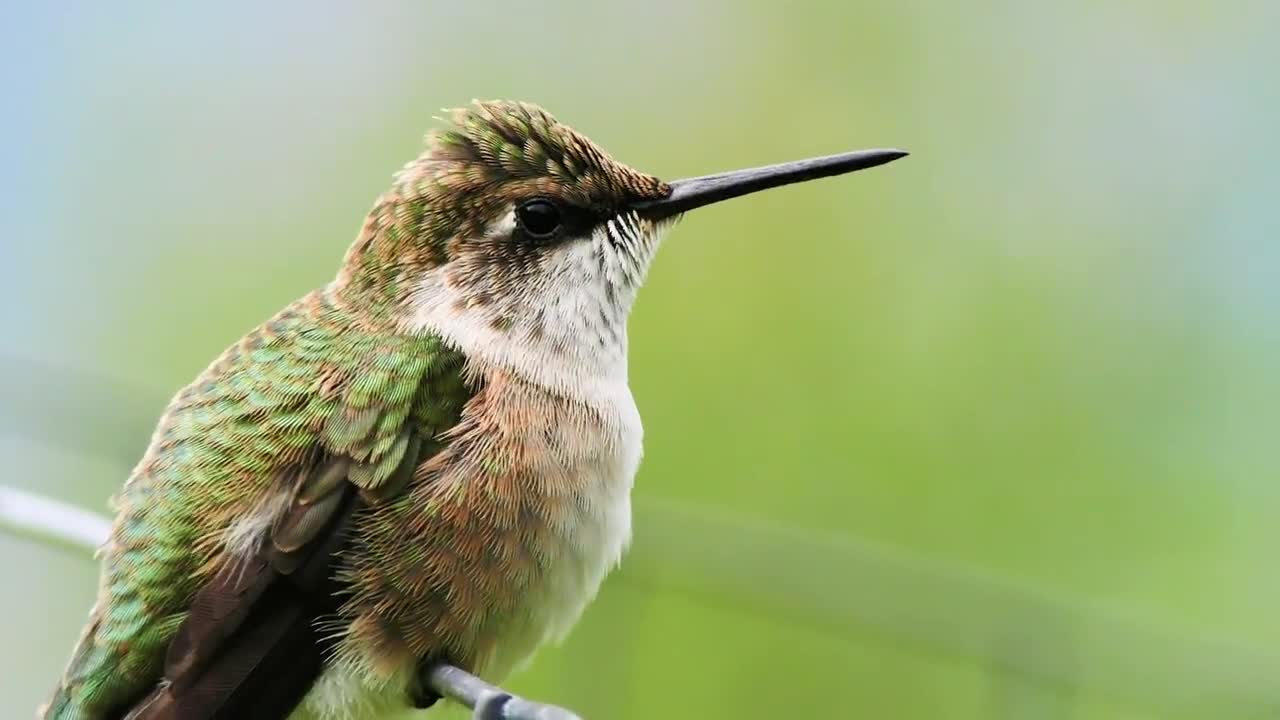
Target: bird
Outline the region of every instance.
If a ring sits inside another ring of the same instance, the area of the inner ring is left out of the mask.
[[[622,164],[593,142],[533,103],[481,100],[451,111],[373,205],[333,280],[284,308],[230,347],[168,403],[143,456],[113,500],[114,524],[103,548],[97,597],[72,656],[40,716],[47,720],[362,720],[436,701],[423,669],[445,662],[496,682],[527,662],[539,646],[565,637],[630,542],[630,495],[642,452],[642,423],[628,384],[627,318],[663,236],[687,211],[760,190],[881,165],[907,155],[901,150],[866,150],[668,182]]]

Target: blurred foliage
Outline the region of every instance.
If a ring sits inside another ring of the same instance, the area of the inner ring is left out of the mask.
[[[7,102],[3,172],[5,355],[81,374],[71,384],[11,371],[4,382],[6,481],[100,509],[147,440],[149,417],[228,343],[291,299],[328,280],[372,200],[415,152],[438,107],[485,96],[537,101],[635,166],[670,178],[867,146],[902,145],[914,156],[884,169],[740,200],[689,216],[661,252],[631,322],[631,382],[647,428],[634,557],[608,584],[564,647],[546,651],[511,687],[597,718],[720,717],[1068,718],[1251,717],[1280,705],[1280,692],[1256,694],[1277,667],[1279,581],[1271,553],[1280,537],[1280,450],[1271,437],[1280,420],[1280,257],[1276,203],[1280,86],[1265,79],[1279,59],[1267,2],[862,2],[663,2],[635,4],[417,4],[334,7],[228,4],[193,9],[143,2],[0,9],[0,89]],[[0,665],[0,716],[25,717],[54,681],[93,598],[94,574],[85,562],[0,537],[0,557],[11,569]],[[1074,614],[1020,615],[1022,607],[1108,608],[1103,625]],[[983,594],[986,578],[1040,600],[1030,605]],[[922,562],[930,583],[893,585]],[[1164,698],[1153,678],[1178,681]],[[841,554],[821,547],[892,549]]]

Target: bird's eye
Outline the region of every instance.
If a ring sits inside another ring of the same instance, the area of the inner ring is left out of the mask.
[[[559,208],[549,200],[543,199],[535,199],[524,202],[517,209],[517,219],[524,232],[534,239],[543,240],[552,237],[561,226],[561,214]]]

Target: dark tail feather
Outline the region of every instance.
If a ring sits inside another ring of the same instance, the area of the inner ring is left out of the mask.
[[[338,490],[345,494],[332,519],[310,544],[295,552],[282,554],[266,542],[262,555],[237,573],[222,573],[197,593],[190,615],[176,633],[166,660],[165,680],[127,715],[125,720],[284,720],[299,703],[322,670],[329,645],[316,625],[337,610],[340,588],[333,578],[335,557],[345,539],[347,523],[360,501],[350,485]]]
[[[182,683],[172,682],[159,688],[129,716],[129,720],[232,720],[280,720],[288,716],[321,671],[324,653],[307,606],[297,601],[286,586],[277,584],[262,597],[253,614],[241,627],[230,644],[204,667],[195,678],[184,678]]]

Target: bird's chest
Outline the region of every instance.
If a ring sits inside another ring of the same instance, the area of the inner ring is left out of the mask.
[[[641,455],[642,427],[632,396],[625,384],[602,387],[586,402],[526,388],[514,389],[498,411],[506,415],[496,424],[505,429],[499,433],[511,446],[494,454],[512,458],[512,491],[523,495],[521,521],[509,531],[495,525],[491,530],[492,537],[506,536],[512,556],[523,560],[522,567],[511,572],[508,587],[521,588],[522,597],[506,600],[507,612],[496,612],[492,636],[486,640],[492,653],[480,664],[494,676],[502,676],[524,661],[540,643],[562,639],[595,593],[607,573],[619,562],[631,536],[630,493]],[[494,572],[503,575],[500,562]]]
[[[639,416],[626,383],[599,389],[589,400],[571,399],[505,378],[493,378],[468,407],[448,446],[419,470],[423,480],[410,490],[412,502],[396,506],[396,514],[371,525],[353,572],[367,572],[385,585],[363,585],[357,592],[344,647],[291,719],[376,717],[405,703],[417,659],[442,656],[496,682],[527,661],[540,645],[563,638],[621,557],[631,535],[630,492],[641,455],[642,430]]]

